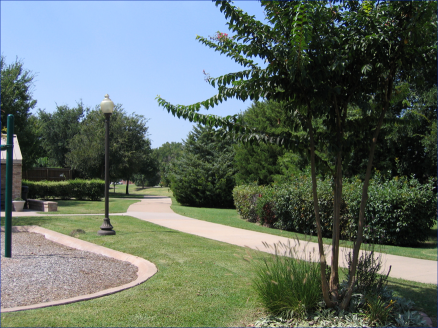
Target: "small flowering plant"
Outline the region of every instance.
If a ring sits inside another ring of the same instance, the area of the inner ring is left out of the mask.
[[[227,40],[228,38],[228,34],[226,33],[222,33],[218,32],[217,37],[219,41]]]
[[[210,36],[210,39],[214,41],[220,42],[224,42],[230,39],[233,39],[233,37],[229,37],[227,33],[223,33],[218,31],[215,36]]]

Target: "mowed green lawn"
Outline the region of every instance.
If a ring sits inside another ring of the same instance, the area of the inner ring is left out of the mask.
[[[146,187],[144,188],[133,185],[129,185],[128,192],[130,193],[126,196],[126,185],[116,185],[115,190],[113,189],[113,185],[111,185],[112,188],[110,189],[109,196],[111,198],[142,198],[147,195],[162,196],[169,196],[173,194],[168,187]]]
[[[251,286],[252,271],[250,265],[243,258],[247,251],[243,248],[179,232],[126,216],[116,216],[110,217],[118,233],[114,236],[98,236],[96,232],[101,224],[102,216],[49,216],[45,217],[14,217],[14,225],[38,225],[67,235],[75,229],[82,229],[86,232],[77,238],[144,258],[156,264],[158,271],[156,275],[141,285],[119,293],[93,300],[66,305],[1,315],[2,326],[8,327],[17,326],[97,326],[101,327],[118,326],[155,326],[159,327],[174,326],[247,326],[263,315],[263,311]],[[390,278],[390,284],[400,295],[415,301],[418,308],[433,316],[436,312],[436,285],[421,284]]]
[[[148,195],[168,196],[172,192],[167,188],[139,188],[134,185],[130,185],[129,189],[130,195],[125,194],[126,185],[117,185],[115,194],[112,188],[109,193],[109,209],[110,213],[125,213],[131,204],[141,201],[141,199]],[[77,200],[73,199],[67,200],[54,199],[58,204],[58,210],[55,214],[104,214],[105,205],[104,198],[99,201]],[[40,212],[38,213],[48,214],[44,212]]]
[[[151,187],[143,188],[132,185],[129,186],[129,195],[125,195],[126,185],[117,185],[115,191],[110,191],[109,207],[110,213],[125,213],[130,205],[139,201],[143,198],[149,196],[164,196],[172,198],[172,209],[175,213],[189,217],[210,222],[217,223],[248,230],[267,233],[284,237],[317,242],[317,236],[308,236],[298,233],[269,228],[242,220],[235,209],[221,209],[190,207],[180,205],[175,199],[170,189],[166,187]],[[424,233],[428,235],[428,240],[420,245],[413,247],[399,247],[387,245],[376,245],[375,250],[382,253],[437,261],[437,224],[435,224],[431,230]],[[104,214],[104,201],[57,200],[58,204],[58,212],[55,214]],[[340,244],[345,247],[352,247],[352,242],[345,241],[341,241]],[[327,238],[323,238],[323,242],[328,245],[331,245],[331,239]]]
[[[77,200],[55,200],[58,204],[58,211],[52,214],[105,214],[105,204],[104,200],[99,201]],[[109,213],[125,213],[131,204],[141,201],[139,200],[125,199],[109,198]],[[47,212],[38,212],[43,214],[47,214]]]

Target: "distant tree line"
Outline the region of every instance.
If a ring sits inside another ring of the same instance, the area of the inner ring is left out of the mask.
[[[198,124],[183,142],[167,142],[157,149],[151,149],[146,117],[136,114],[128,115],[121,104],[117,104],[111,117],[110,140],[110,151],[111,161],[110,174],[112,181],[133,181],[140,187],[159,185],[171,187],[177,200],[186,205],[220,207],[233,207],[231,192],[235,185],[248,184],[267,185],[277,182],[288,182],[295,176],[309,173],[309,154],[305,152],[298,153],[280,145],[269,143],[244,143],[218,137],[216,129]],[[8,65],[2,55],[1,60],[1,121],[5,132],[7,114],[14,114],[15,120],[14,133],[18,135],[23,158],[23,169],[39,166],[62,167],[71,167],[83,178],[104,178],[104,118],[98,105],[93,108],[87,107],[80,101],[73,107],[58,104],[52,113],[39,109],[36,115],[31,113],[38,103],[31,97],[35,75],[24,67],[20,60]],[[436,180],[437,164],[437,97],[435,85],[412,83],[399,88],[399,95],[386,113],[379,137],[381,141],[376,148],[374,166],[382,175],[391,178],[395,176],[414,176],[423,184],[431,177]],[[256,101],[240,115],[242,122],[253,129],[274,135],[289,133],[301,136],[307,133],[294,127],[293,117],[280,101]],[[362,149],[359,142],[347,155],[342,164],[345,178],[362,175],[366,167],[366,148]],[[323,146],[317,155],[329,163],[330,151]],[[323,134],[324,126],[322,121],[315,120],[315,130]],[[321,177],[332,168],[320,166]],[[424,76],[434,75],[432,67],[430,72],[421,72]],[[349,112],[353,117],[356,111],[353,107]]]

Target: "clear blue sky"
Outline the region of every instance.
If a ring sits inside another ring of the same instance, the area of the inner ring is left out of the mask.
[[[148,126],[153,149],[167,142],[179,142],[186,137],[193,124],[173,116],[157,105],[155,97],[159,95],[174,104],[188,105],[212,97],[217,91],[204,81],[203,69],[214,77],[230,72],[240,71],[241,67],[228,58],[201,44],[195,39],[196,35],[212,36],[218,31],[228,33],[225,17],[211,1],[1,1],[1,54],[6,57],[6,63],[11,63],[17,58],[24,62],[24,67],[36,74],[33,96],[37,101],[37,107],[52,113],[56,108],[56,104],[74,107],[81,99],[86,106],[93,107],[99,104],[107,92],[115,103],[120,103],[128,113],[138,113],[149,119]],[[208,111],[221,116],[236,114],[246,109],[251,103],[232,99]],[[235,5],[261,20],[265,17],[258,1],[236,1]]]

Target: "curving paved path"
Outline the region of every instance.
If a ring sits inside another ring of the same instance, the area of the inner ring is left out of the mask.
[[[170,197],[158,196],[146,196],[137,203],[132,204],[128,209],[126,213],[111,213],[110,216],[119,215],[123,215],[130,216],[162,226],[183,232],[231,244],[269,252],[262,243],[264,242],[271,244],[281,242],[285,244],[289,243],[294,246],[303,250],[306,246],[307,253],[314,250],[317,254],[318,247],[317,243],[310,243],[297,245],[295,240],[273,235],[236,228],[200,220],[190,218],[176,214],[170,209],[171,201]],[[387,270],[391,264],[390,277],[397,278],[424,283],[437,284],[437,272],[438,262],[386,254],[376,253],[376,255],[381,255],[384,264]],[[51,212],[44,214],[38,214],[34,211],[26,210],[22,212],[12,212],[14,216],[32,216],[61,215]],[[345,258],[344,254],[348,250],[341,247],[340,262],[341,266],[346,267]],[[331,246],[326,246],[326,251],[327,263],[331,264]],[[1,212],[2,218],[5,212]]]
[[[167,197],[151,196],[147,196],[141,202],[131,205],[126,213],[118,215],[127,215],[165,227],[187,233],[240,246],[245,246],[263,251],[267,251],[262,242],[270,244],[281,242],[285,244],[289,242],[293,246],[295,246],[303,251],[306,246],[307,252],[315,250],[317,254],[318,247],[317,243],[306,243],[301,242],[299,246],[295,240],[273,235],[236,228],[200,220],[190,218],[176,214],[170,209],[171,199]],[[376,253],[377,256],[381,255],[386,269],[391,265],[390,277],[399,278],[424,283],[437,284],[437,261],[424,260],[386,254]],[[341,266],[346,267],[345,258],[345,248],[341,248],[340,261]],[[326,246],[326,251],[327,263],[331,264],[331,255],[330,246]]]

